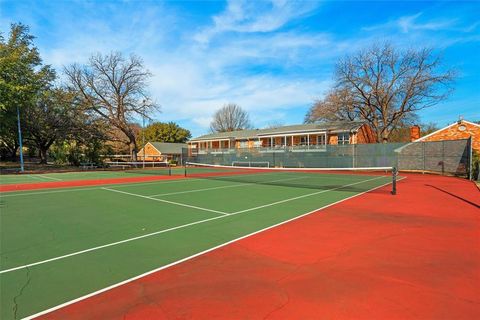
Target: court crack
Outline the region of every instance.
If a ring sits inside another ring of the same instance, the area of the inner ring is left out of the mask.
[[[271,316],[276,312],[282,309],[287,305],[288,305],[290,301],[290,297],[287,291],[286,290],[282,290],[284,295],[286,299],[282,304],[272,310],[267,314],[263,317],[263,320],[265,320],[269,318]]]
[[[27,267],[25,268],[27,272],[26,274],[26,278],[27,278],[25,283],[20,289],[19,293],[13,299],[13,305],[14,303],[13,310],[13,318],[16,319],[17,319],[18,305],[17,299],[21,297],[24,291],[29,284],[31,280],[30,273],[30,269]]]

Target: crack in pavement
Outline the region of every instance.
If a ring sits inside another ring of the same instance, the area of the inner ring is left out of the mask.
[[[13,311],[13,318],[16,319],[17,319],[18,308],[18,304],[17,299],[22,296],[23,293],[26,288],[29,284],[31,280],[30,275],[30,270],[27,266],[26,271],[27,269],[27,275],[26,273],[27,280],[25,284],[21,287],[18,295],[13,298],[13,304],[14,302]]]

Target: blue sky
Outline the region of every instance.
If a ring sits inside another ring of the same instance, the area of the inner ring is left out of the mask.
[[[225,103],[236,102],[248,111],[254,126],[260,128],[273,123],[290,124],[301,123],[308,108],[316,98],[321,98],[332,83],[332,71],[337,59],[377,42],[389,41],[400,48],[417,48],[427,46],[443,57],[444,67],[458,69],[458,75],[454,92],[447,101],[420,113],[421,121],[445,125],[457,120],[460,115],[467,119],[480,121],[480,1],[368,1],[191,1],[11,1],[0,0],[0,30],[5,34],[11,22],[21,22],[29,26],[45,63],[50,64],[60,71],[63,66],[76,62],[85,63],[92,53],[120,51],[127,55],[133,52],[143,58],[146,66],[154,75],[150,82],[150,92],[163,109],[153,117],[160,121],[174,121],[191,130],[194,136],[207,133],[212,113]]]

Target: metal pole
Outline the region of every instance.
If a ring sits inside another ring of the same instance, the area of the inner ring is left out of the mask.
[[[145,108],[146,100],[143,100],[143,105],[142,126],[142,135],[143,153],[143,168],[145,168]]]
[[[426,169],[426,165],[425,150],[426,142],[422,142],[422,149],[423,165],[423,169],[422,174],[425,174]]]
[[[23,151],[23,147],[21,130],[20,119],[19,107],[17,105],[17,117],[18,133],[20,157],[20,171],[23,172],[24,172],[24,166]]]
[[[473,180],[472,169],[473,171],[473,154],[472,145],[473,143],[472,138],[474,137],[470,136],[469,141],[469,180]]]
[[[396,195],[397,193],[396,179],[397,173],[397,169],[398,168],[394,167],[392,169],[392,192],[391,190],[392,195]]]

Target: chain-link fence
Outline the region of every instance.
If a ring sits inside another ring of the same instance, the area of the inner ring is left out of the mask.
[[[183,160],[190,162],[221,165],[242,166],[257,166],[295,168],[338,168],[395,167],[402,171],[409,171],[432,172],[467,177],[471,174],[471,139],[428,142],[398,143],[364,144],[281,147],[267,148],[221,149],[206,149],[200,150],[184,148],[183,153]]]

